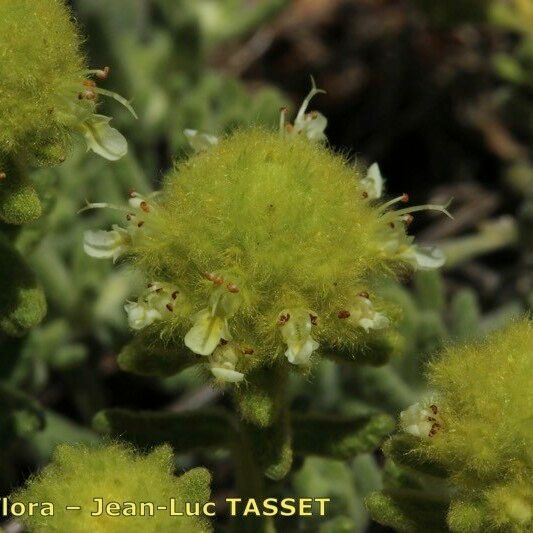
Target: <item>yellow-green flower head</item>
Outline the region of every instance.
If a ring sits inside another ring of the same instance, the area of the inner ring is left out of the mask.
[[[63,158],[69,135],[75,131],[85,138],[88,148],[109,159],[117,159],[123,155],[127,148],[124,138],[115,130],[109,126],[110,119],[96,114],[96,100],[98,94],[106,94],[126,103],[118,96],[99,88],[89,76],[107,77],[107,70],[86,71],[85,59],[80,50],[81,37],[64,0],[0,0],[0,11],[2,18],[2,37],[0,41],[0,154],[11,155],[22,153],[25,159],[32,156],[38,162],[54,162]]]
[[[27,505],[32,502],[49,503],[53,505],[54,516],[44,516],[39,512],[27,513],[19,518],[31,533],[95,533],[166,532],[199,533],[213,530],[204,516],[190,516],[195,510],[196,503],[201,508],[209,499],[210,476],[207,470],[200,468],[194,469],[178,477],[173,476],[174,464],[172,449],[163,445],[145,456],[122,444],[111,444],[92,448],[81,446],[60,445],[57,449],[52,462],[37,475],[29,480],[24,488],[11,495],[10,503],[19,502]],[[105,512],[95,517],[90,513],[98,513],[100,505],[95,499],[103,499],[103,507],[112,502],[120,503],[120,514],[115,507],[110,514]],[[66,506],[79,506],[80,510],[67,510]],[[171,508],[176,513],[182,512],[184,516],[171,515]],[[141,507],[142,502],[151,504],[153,511],[149,506]],[[167,510],[157,510],[157,506],[164,506]],[[190,503],[188,512],[186,502]]]
[[[412,407],[402,414],[402,429],[419,438],[418,452],[444,467],[456,488],[448,519],[452,531],[532,531],[533,524],[533,324],[529,319],[518,321],[478,343],[451,347],[429,368],[430,384],[437,394],[432,401]]]
[[[366,174],[320,142],[325,123],[316,113],[305,114],[305,107],[289,130],[282,122],[281,133],[255,128],[239,131],[221,140],[189,129],[186,133],[197,153],[168,174],[161,192],[145,198],[134,193],[126,210],[127,227],[116,226],[110,231],[86,232],[84,249],[93,257],[126,258],[144,273],[149,284],[143,294],[125,306],[133,330],[149,328],[207,358],[218,379],[237,382],[252,368],[285,358],[294,365],[307,366],[315,353],[337,347],[349,349],[366,342],[369,330],[379,330],[390,326],[390,305],[380,297],[379,283],[412,268],[433,268],[442,265],[443,257],[437,249],[416,246],[405,231],[413,212],[427,207],[444,211],[439,205],[393,210],[394,205],[407,201],[406,195],[387,202],[382,201],[383,180],[376,164]]]

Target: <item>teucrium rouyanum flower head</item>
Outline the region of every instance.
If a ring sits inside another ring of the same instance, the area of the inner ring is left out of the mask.
[[[290,135],[255,128],[240,131],[210,144],[167,174],[162,191],[149,199],[134,194],[126,214],[128,221],[126,232],[89,232],[85,240],[86,252],[97,257],[124,256],[145,274],[147,281],[173,287],[157,290],[160,297],[150,311],[129,307],[130,322],[134,311],[136,329],[151,328],[163,337],[185,345],[196,354],[218,360],[209,367],[245,373],[252,368],[286,358],[292,364],[306,367],[321,350],[339,346],[348,350],[364,343],[370,330],[386,329],[390,323],[390,305],[380,297],[380,283],[415,266],[426,268],[443,264],[432,249],[417,248],[405,229],[415,208],[393,209],[407,200],[406,195],[385,203],[376,195],[383,190],[380,172],[375,165],[368,176],[318,141],[315,135]],[[230,343],[232,356],[221,366],[221,352],[216,349]],[[367,188],[376,181],[373,194],[369,196]],[[147,303],[146,293],[138,300],[143,306]],[[240,376],[231,374],[231,381],[238,382]]]
[[[191,510],[198,503],[200,507],[209,500],[210,476],[204,468],[196,468],[179,477],[174,476],[174,458],[170,446],[161,446],[148,454],[143,455],[122,444],[110,444],[95,447],[60,445],[56,450],[52,463],[46,467],[23,488],[11,496],[11,501],[24,503],[37,502],[51,502],[54,506],[54,516],[26,515],[21,518],[33,533],[65,532],[74,533],[84,533],[91,531],[118,533],[135,531],[154,532],[173,531],[185,533],[198,533],[212,531],[205,517],[187,516],[171,516],[170,511],[170,502],[173,498],[175,512],[185,513],[185,502],[191,502]],[[90,516],[97,509],[93,498],[102,498],[106,504],[110,502],[134,502],[137,506],[137,517],[124,509],[129,515],[112,516],[105,513],[99,516]],[[140,516],[140,502],[150,502],[154,508],[153,516]],[[65,506],[81,506],[81,510],[67,510]],[[157,511],[157,505],[164,506],[168,511]]]
[[[481,341],[470,344],[449,347],[429,368],[430,384],[437,394],[432,400],[411,407],[401,415],[401,430],[419,438],[413,440],[408,451],[412,467],[417,457],[439,466],[440,470],[446,472],[453,487],[448,523],[452,532],[529,531],[533,528],[533,403],[532,398],[533,354],[533,323],[527,319],[521,319]]]
[[[72,20],[70,11],[63,0],[0,0],[0,11],[2,15],[2,36],[0,43],[0,153],[13,156],[22,151],[25,158],[33,156],[36,162],[55,163],[63,159],[69,134],[75,132],[81,135],[87,143],[88,148],[109,159],[117,159],[125,153],[127,146],[124,138],[114,129],[109,126],[109,118],[96,114],[96,102],[98,94],[108,95],[129,106],[122,98],[97,87],[92,77],[103,79],[109,74],[107,69],[92,71],[86,70],[84,57],[80,51],[80,38],[77,27]]]

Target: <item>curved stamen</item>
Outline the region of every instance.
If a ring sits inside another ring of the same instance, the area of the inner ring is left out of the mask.
[[[86,202],[86,206],[81,209],[77,212],[79,214],[85,211],[92,209],[102,209],[107,208],[115,210],[122,212],[128,213],[132,210],[126,206],[120,206],[104,202],[94,203]]]
[[[320,94],[326,94],[326,91],[317,88],[314,78],[311,75],[312,88],[311,90],[304,100],[300,108],[296,117],[295,122],[296,123],[303,120],[305,113],[310,102],[315,95]]]
[[[114,99],[126,108],[132,115],[136,119],[138,119],[138,116],[128,100],[116,93],[96,86],[93,90],[97,93]]]
[[[392,199],[379,206],[379,210],[383,212],[387,210],[391,206],[401,202],[404,203],[408,200],[408,196],[405,193],[400,196]]]

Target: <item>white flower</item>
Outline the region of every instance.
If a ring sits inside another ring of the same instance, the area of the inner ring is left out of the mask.
[[[324,132],[327,126],[327,118],[322,114],[316,111],[313,111],[296,118],[292,132],[296,134],[304,133],[310,141],[324,141],[327,139]]]
[[[186,346],[195,353],[206,356],[212,354],[222,340],[230,341],[231,337],[228,327],[228,320],[237,310],[240,303],[240,299],[237,294],[233,294],[228,292],[222,292],[226,289],[222,288],[213,293],[209,307],[200,311],[194,318],[194,325],[186,334],[184,340]]]
[[[100,230],[96,231],[84,231],[84,250],[89,256],[97,258],[112,258],[114,262],[124,253],[131,240],[129,232],[123,228],[117,225],[112,225],[113,230],[107,231]]]
[[[218,139],[216,136],[205,133],[202,133],[196,130],[190,129],[184,130],[184,134],[187,138],[191,147],[193,148],[196,153],[208,150],[213,146],[218,145]]]
[[[151,307],[148,303],[140,301],[141,302],[127,302],[124,307],[125,310],[128,316],[128,323],[130,327],[135,330],[140,330],[150,325],[157,320],[160,320],[162,317],[161,313],[156,309]]]
[[[427,438],[432,437],[444,426],[436,404],[430,400],[423,403],[417,403],[400,413],[400,428],[405,432],[420,438]]]
[[[374,162],[370,167],[367,172],[366,176],[360,181],[360,185],[366,195],[367,199],[373,200],[381,198],[384,190],[384,180],[381,174],[378,164]]]
[[[214,377],[221,382],[233,383],[237,383],[243,380],[244,374],[235,370],[238,359],[237,353],[231,344],[226,344],[217,347],[211,356],[209,360],[210,369]]]
[[[125,137],[117,130],[109,125],[111,118],[102,115],[94,114],[79,125],[81,131],[85,138],[87,149],[92,151],[108,160],[113,161],[120,159],[127,153],[128,147]]]
[[[413,244],[404,252],[399,256],[409,261],[417,270],[431,270],[439,268],[445,264],[446,258],[443,252],[438,247],[432,246],[421,246]]]
[[[443,266],[446,259],[444,254],[439,248],[432,246],[420,246],[414,243],[414,237],[410,236],[406,234],[401,221],[396,221],[393,229],[388,229],[384,237],[385,241],[382,246],[382,250],[388,255],[391,255],[401,259],[408,263],[417,270],[430,270],[439,268]]]
[[[321,93],[325,93],[325,91],[318,89],[315,84],[314,79],[312,79],[312,89],[304,100],[298,112],[293,125],[289,124],[285,125],[285,118],[286,110],[283,109],[280,116],[280,129],[283,134],[287,134],[292,136],[304,134],[310,141],[324,141],[327,139],[324,132],[327,126],[327,118],[322,114],[316,111],[306,113],[308,107],[310,102],[314,96]]]
[[[350,315],[348,318],[349,321],[362,328],[367,332],[371,329],[379,330],[388,327],[390,323],[389,319],[383,314],[375,310],[371,301],[367,296],[358,295],[355,299],[354,304],[349,308]]]
[[[314,315],[303,309],[283,311],[280,315],[278,323],[281,325],[281,334],[288,347],[285,354],[290,363],[298,365],[304,365],[308,364],[312,353],[320,346],[311,336],[311,332],[314,319]]]
[[[230,337],[225,319],[212,313],[211,309],[204,309],[195,316],[194,325],[186,334],[184,340],[186,346],[195,353],[206,356],[212,354],[222,339],[229,340]]]
[[[166,314],[172,313],[180,293],[176,288],[168,284],[155,282],[149,284],[147,290],[138,298],[137,302],[127,302],[124,307],[128,316],[128,322],[130,327],[135,330],[143,329],[158,320],[162,320]]]

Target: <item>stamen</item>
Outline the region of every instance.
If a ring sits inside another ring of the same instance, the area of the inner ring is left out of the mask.
[[[282,315],[278,318],[277,325],[281,326],[287,323],[290,318],[290,314],[288,313]]]
[[[391,200],[379,206],[379,210],[383,212],[393,205],[394,205],[400,202],[405,203],[405,199],[407,196],[407,202],[408,200],[408,196],[404,194],[402,194],[402,195]]]
[[[89,100],[95,100],[96,98],[96,92],[93,90],[86,90],[81,93],[79,93],[78,98],[80,100],[84,99]]]
[[[309,315],[311,322],[312,325],[317,325],[318,318],[319,317],[310,313]]]
[[[134,118],[139,119],[135,111],[129,102],[125,98],[114,92],[104,89],[98,87],[94,90],[99,94],[112,98],[118,102],[122,105],[131,113]]]
[[[179,293],[179,291],[175,291],[171,294],[171,298],[174,300],[176,299]]]
[[[110,73],[110,67],[107,66],[102,69],[90,69],[85,71],[85,74],[90,76],[93,75],[102,80],[107,79]]]
[[[139,228],[143,226],[145,222],[144,221],[140,221],[139,223],[138,221],[137,227],[139,227]]]
[[[222,277],[218,276],[213,273],[204,273],[205,278],[217,285],[221,285],[224,283],[224,279]]]
[[[279,129],[280,133],[283,133],[284,131],[286,121],[287,109],[286,107],[281,107],[280,110]]]
[[[248,355],[250,355],[254,354],[254,349],[250,347],[246,347],[241,350],[243,354]]]
[[[149,206],[146,201],[142,201],[140,204],[140,208],[145,212],[149,212],[150,210]]]
[[[295,122],[300,121],[304,118],[307,108],[311,101],[314,96],[318,94],[326,94],[326,91],[317,88],[314,78],[311,75],[312,88],[311,90],[304,100],[300,108],[296,117]]]
[[[165,306],[169,312],[172,312],[173,310],[173,305],[171,303],[167,303],[169,304],[165,304],[167,305]]]
[[[384,215],[393,214],[396,216],[393,218],[399,218],[404,215],[426,210],[442,212],[443,213],[450,218],[453,219],[453,216],[448,212],[447,207],[450,205],[451,201],[444,206],[432,204],[428,204],[420,205],[402,209]]]
[[[231,293],[238,293],[240,290],[235,284],[231,283],[230,282],[227,286],[228,291]]]
[[[123,212],[128,212],[128,206],[120,206],[113,204],[103,202],[97,203],[92,203],[86,202],[86,206],[79,210],[78,214],[91,209],[100,209],[107,208]]]
[[[338,312],[338,318],[342,319],[346,319],[350,317],[351,313],[347,310],[342,310]]]
[[[362,291],[358,293],[358,296],[363,297],[361,298],[369,299],[369,293],[366,291]]]
[[[0,180],[2,180],[6,178],[7,176],[5,172],[0,172]]]

